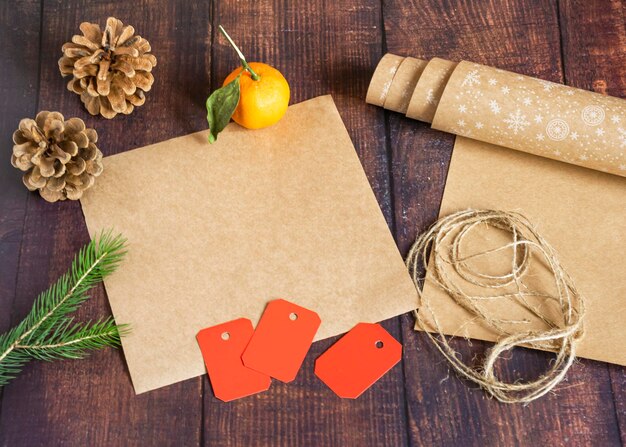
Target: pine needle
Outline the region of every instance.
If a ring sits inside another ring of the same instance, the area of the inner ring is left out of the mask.
[[[90,351],[110,346],[115,347],[120,346],[120,337],[129,330],[125,325],[117,325],[111,317],[94,322],[76,323],[69,315],[89,298],[88,291],[116,270],[126,253],[126,240],[120,235],[113,236],[109,230],[83,247],[76,255],[72,263],[70,270],[37,297],[30,312],[19,324],[0,336],[0,387],[4,386],[20,372],[25,364],[33,359],[46,360],[83,358]]]

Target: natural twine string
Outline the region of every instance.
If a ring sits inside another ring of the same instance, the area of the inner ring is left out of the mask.
[[[534,229],[527,219],[519,213],[469,209],[448,216],[440,220],[418,238],[408,254],[406,263],[418,290],[419,309],[414,312],[418,328],[422,329],[459,375],[477,384],[498,400],[505,403],[528,403],[546,394],[562,381],[576,357],[576,345],[583,334],[582,321],[585,303],[570,278],[560,265],[555,251]],[[450,345],[430,304],[430,297],[424,294],[421,287],[426,279],[441,289],[468,312],[473,320],[481,323],[495,332],[498,341],[487,353],[482,365],[475,367],[463,362],[460,354]],[[544,350],[556,351],[556,357],[547,371],[539,378],[526,382],[506,383],[497,378],[494,369],[499,358],[513,348],[521,345]],[[512,241],[502,246],[466,256],[462,255],[462,247],[471,233],[490,227],[510,233]],[[520,306],[544,323],[545,330],[511,330],[511,325],[516,329],[530,323],[529,319],[513,320],[494,317],[485,305],[496,300],[508,300]],[[502,275],[492,275],[481,272],[472,267],[468,261],[505,251],[512,251],[510,272]],[[534,291],[524,283],[524,278],[533,275],[530,267],[536,263],[545,268],[552,274],[555,292]],[[546,304],[556,306],[560,315],[556,318],[544,310]],[[427,279],[420,276],[429,258],[430,262]],[[542,301],[541,305],[533,305],[528,298]],[[486,294],[475,294],[477,285]]]

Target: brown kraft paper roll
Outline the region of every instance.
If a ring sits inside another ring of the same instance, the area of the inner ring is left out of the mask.
[[[377,68],[368,92],[367,102],[405,113],[392,97],[402,98],[411,97],[406,113],[408,117],[432,123],[433,128],[485,142],[621,176],[626,176],[626,100],[598,94],[466,61],[455,63],[436,58],[425,64],[415,85],[397,76],[398,68],[405,64],[400,56],[386,55]],[[374,102],[372,98],[384,98]]]

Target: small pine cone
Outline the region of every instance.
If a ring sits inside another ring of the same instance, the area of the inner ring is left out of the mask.
[[[11,160],[12,165],[24,172],[23,181],[27,188],[32,191],[39,190],[41,197],[50,202],[67,199],[76,200],[82,196],[83,192],[94,184],[95,178],[103,172],[102,154],[96,145],[98,135],[94,129],[86,128],[85,124],[80,118],[71,118],[65,122],[63,115],[57,112],[41,111],[34,120],[26,118],[20,121],[19,127],[13,134],[13,152]]]
[[[145,101],[145,93],[151,89],[154,79],[151,73],[157,62],[156,57],[150,53],[151,49],[149,42],[135,33],[135,29],[131,25],[126,26],[118,19],[109,17],[103,33],[98,24],[83,22],[80,26],[83,35],[74,35],[71,41],[62,46],[63,55],[58,62],[62,76],[73,75],[67,85],[68,89],[80,95],[82,101],[91,115],[100,115],[111,120],[117,113],[130,114],[135,107],[143,105]]]

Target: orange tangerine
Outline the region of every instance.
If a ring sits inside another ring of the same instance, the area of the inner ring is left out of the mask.
[[[257,129],[273,125],[280,120],[287,110],[290,96],[290,91],[288,83],[281,72],[267,64],[256,62],[249,62],[249,66],[258,76],[259,80],[254,80],[250,72],[239,67],[232,71],[225,79],[223,85],[227,85],[241,73],[239,80],[240,86],[240,100],[232,116],[233,120],[243,127],[250,129]]]

